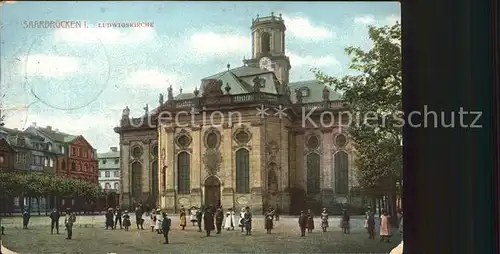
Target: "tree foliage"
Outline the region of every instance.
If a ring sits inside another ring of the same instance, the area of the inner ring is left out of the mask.
[[[353,123],[362,123],[353,125],[348,128],[348,133],[354,141],[357,152],[356,164],[359,183],[363,189],[377,191],[387,187],[389,176],[399,177],[402,167],[402,132],[403,120],[402,109],[401,24],[396,24],[392,26],[376,27],[370,26],[368,34],[373,45],[371,49],[365,51],[359,47],[349,47],[345,49],[346,54],[350,56],[351,60],[350,68],[355,74],[339,78],[330,76],[317,69],[313,70],[317,78],[320,82],[331,86],[337,91],[341,92],[344,100],[348,103]]]
[[[57,176],[52,174],[36,173],[2,172],[0,175],[0,195],[4,197],[14,197],[18,196],[35,197],[45,196],[76,197],[81,197],[87,199],[94,199],[100,197],[103,193],[101,187],[97,184],[91,182]]]

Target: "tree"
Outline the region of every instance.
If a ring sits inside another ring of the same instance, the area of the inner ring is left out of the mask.
[[[375,27],[370,25],[368,34],[373,44],[372,48],[366,51],[358,47],[349,47],[344,50],[351,58],[350,69],[357,73],[339,78],[329,76],[317,69],[312,70],[321,83],[332,86],[336,91],[340,91],[348,105],[348,109],[352,118],[352,123],[361,123],[352,125],[348,129],[349,135],[354,141],[357,152],[357,158],[356,163],[358,180],[361,187],[365,190],[374,194],[387,193],[391,204],[391,213],[395,214],[396,195],[395,191],[396,179],[401,176],[402,162],[402,126],[404,122],[402,115],[402,88],[401,47],[401,24],[396,24],[391,26]]]

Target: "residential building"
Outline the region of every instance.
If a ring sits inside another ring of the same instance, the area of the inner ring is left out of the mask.
[[[110,147],[110,150],[104,153],[98,153],[99,171],[99,183],[103,189],[107,192],[108,195],[105,202],[106,202],[105,207],[115,207],[119,205],[120,181],[121,172],[120,171],[120,153],[117,147]]]
[[[140,117],[132,118],[128,106],[123,111],[121,123],[114,131],[120,135],[121,168],[122,172],[121,203],[129,205],[139,202],[147,202],[172,212],[177,212],[181,206],[188,207],[192,205],[220,205],[237,209],[249,205],[255,213],[262,213],[265,207],[278,207],[285,213],[295,213],[307,207],[319,212],[322,206],[331,209],[345,203],[357,206],[361,199],[352,193],[353,188],[359,186],[355,176],[355,149],[346,132],[347,114],[340,114],[346,111],[346,106],[337,92],[315,80],[289,82],[291,63],[285,47],[285,21],[280,17],[272,15],[251,20],[252,58],[243,60],[243,66],[226,70],[202,79],[199,88],[190,93],[173,94],[172,87],[168,87],[167,101],[160,95],[159,106],[151,112],[141,112]],[[168,113],[170,118],[157,120],[164,113]],[[214,119],[220,124],[207,123],[207,119]],[[189,114],[193,108],[197,114]]]
[[[15,151],[9,144],[5,138],[6,138],[4,131],[0,129],[0,172],[12,172],[14,169]],[[0,204],[2,204],[0,207],[0,213],[8,213],[13,211],[14,207],[13,208],[14,202],[13,198],[7,198],[0,194]]]

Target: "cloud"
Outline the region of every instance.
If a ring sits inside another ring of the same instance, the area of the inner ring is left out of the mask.
[[[200,33],[195,33],[188,39],[187,43],[192,51],[196,54],[200,55],[213,56],[224,56],[237,53],[241,55],[247,52],[251,47],[251,39],[249,36],[245,36],[230,34],[220,34],[212,32],[202,32]]]
[[[140,88],[167,89],[166,88],[171,85],[174,87],[178,87],[184,83],[185,79],[180,75],[176,73],[168,73],[162,72],[155,70],[139,70],[130,74],[126,79],[124,83],[129,86]]]
[[[38,76],[56,78],[61,78],[76,72],[80,71],[80,62],[78,58],[50,55],[38,54],[35,54],[24,57],[22,57],[20,63],[21,68],[23,68],[22,72],[26,71],[26,75],[31,76]]]
[[[300,56],[293,53],[288,52],[287,55],[288,55],[293,66],[306,66],[319,67],[336,66],[340,66],[341,64],[335,57],[331,56],[323,56],[319,57],[309,56]]]
[[[150,27],[145,28],[84,28],[72,29],[66,28],[55,29],[53,36],[54,42],[64,41],[64,42],[88,44],[95,44],[99,43],[106,44],[135,45],[153,41],[156,37],[156,31]]]
[[[363,16],[359,16],[354,18],[354,22],[360,24],[368,25],[373,24],[376,22],[375,17],[372,15],[367,15]]]
[[[310,20],[304,17],[283,15],[283,19],[284,19],[287,30],[291,36],[298,39],[307,40],[321,40],[333,38],[335,37],[335,33],[328,28],[313,24],[312,24]]]

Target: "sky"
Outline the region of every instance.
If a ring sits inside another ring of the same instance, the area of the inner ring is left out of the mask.
[[[145,105],[151,110],[157,107],[160,92],[166,94],[167,88],[171,85],[176,96],[180,91],[191,92],[200,85],[203,78],[225,70],[228,63],[232,68],[242,66],[242,59],[251,57],[251,22],[256,16],[283,15],[286,27],[286,52],[291,61],[290,82],[315,79],[310,68],[318,68],[330,75],[341,76],[349,73],[349,57],[343,52],[347,46],[358,46],[368,50],[371,45],[368,36],[368,25],[380,26],[393,24],[400,20],[400,5],[396,2],[144,2],[25,2],[5,1],[0,8],[1,61],[0,106],[5,117],[5,127],[24,129],[35,123],[39,126],[48,126],[73,135],[83,135],[98,152],[107,152],[111,146],[119,146],[119,136],[112,129],[118,125],[123,109],[128,105],[132,116],[137,117],[143,114]],[[25,25],[30,21],[62,21],[84,21],[86,28],[32,28]],[[150,22],[154,27],[130,28],[99,28],[98,23]]]

